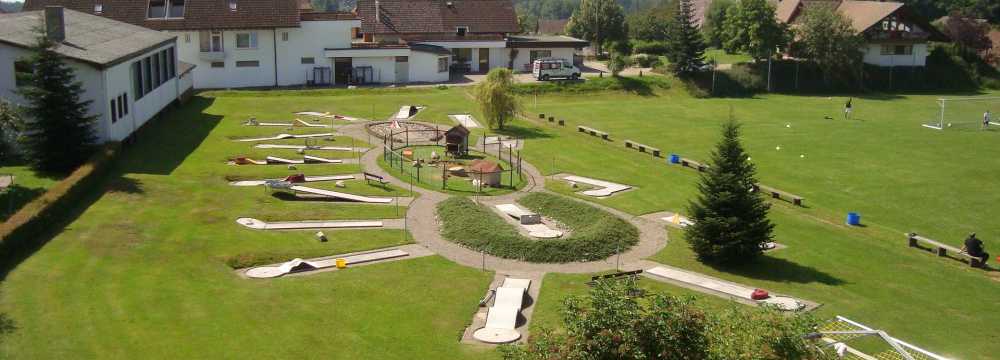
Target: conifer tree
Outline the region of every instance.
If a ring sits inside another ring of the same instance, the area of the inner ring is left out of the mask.
[[[55,50],[60,45],[50,39],[39,29],[38,39],[32,50],[33,54],[28,61],[33,72],[27,77],[28,83],[17,91],[28,102],[24,108],[23,129],[20,139],[27,160],[37,170],[57,172],[68,172],[74,169],[88,158],[92,151],[96,138],[93,127],[97,120],[97,116],[88,115],[91,101],[80,101],[83,90],[82,84],[76,80],[73,70]]]
[[[730,114],[730,119],[722,127],[723,137],[712,154],[708,170],[702,175],[699,187],[699,196],[689,204],[689,213],[694,224],[687,227],[686,239],[700,260],[715,263],[731,264],[750,261],[762,253],[762,245],[771,240],[774,226],[768,219],[769,204],[755,191],[751,191],[755,183],[755,168],[739,141],[740,125]]]
[[[671,63],[671,69],[678,77],[686,77],[699,71],[704,67],[705,61],[704,55],[705,47],[703,36],[694,21],[694,8],[692,0],[679,0],[679,7],[670,30],[668,58]]]

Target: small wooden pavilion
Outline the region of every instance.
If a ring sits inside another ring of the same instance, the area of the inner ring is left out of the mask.
[[[445,136],[446,153],[450,154],[455,157],[460,157],[468,155],[469,147],[469,139],[470,131],[465,127],[461,125],[456,125],[456,126],[446,131]]]

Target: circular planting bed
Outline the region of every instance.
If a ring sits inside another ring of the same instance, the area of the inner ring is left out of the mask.
[[[384,121],[370,123],[366,125],[369,132],[378,138],[385,139],[391,134],[395,142],[403,142],[408,141],[412,143],[421,142],[432,142],[441,137],[448,128],[447,127],[441,128],[429,125],[407,121],[399,121],[395,123],[400,127],[394,127],[392,121]]]
[[[572,235],[557,239],[535,239],[521,235],[516,228],[502,219],[492,210],[463,197],[453,197],[439,204],[437,210],[438,217],[442,223],[442,236],[446,239],[472,249],[499,257],[539,263],[558,263],[600,260],[625,251],[637,243],[639,239],[639,230],[627,221],[593,206],[560,196],[544,193],[532,193],[517,201],[521,206],[556,221],[572,229]]]

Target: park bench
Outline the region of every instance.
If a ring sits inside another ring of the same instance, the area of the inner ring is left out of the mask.
[[[366,183],[370,184],[370,181],[376,181],[381,185],[389,184],[388,183],[388,181],[387,181],[381,176],[373,174],[367,172],[363,172],[364,180],[365,178]]]
[[[982,259],[981,258],[970,255],[961,249],[941,243],[932,239],[921,236],[915,233],[907,233],[903,234],[908,238],[908,247],[916,247],[920,248],[919,243],[925,243],[931,246],[931,250],[935,250],[937,255],[940,257],[947,257],[949,251],[957,255],[967,258],[968,262],[971,267],[983,267]]]
[[[655,157],[660,157],[661,150],[657,148],[646,145],[630,140],[625,140],[624,143],[626,148],[633,148],[638,150],[639,152],[650,153]]]
[[[588,133],[589,134],[593,136],[599,136],[603,139],[605,140],[609,140],[609,135],[608,133],[585,126],[579,125],[581,126],[577,126],[578,132]]]
[[[700,172],[707,170],[709,166],[693,160],[685,158],[680,158],[680,164],[685,167],[688,167],[696,169]]]
[[[772,198],[785,200],[791,202],[795,205],[799,206],[803,206],[802,203],[804,199],[803,197],[786,192],[763,185],[759,184],[754,184],[754,191],[761,191],[765,192],[770,193]]]

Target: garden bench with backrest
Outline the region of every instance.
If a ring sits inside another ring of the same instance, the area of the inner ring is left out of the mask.
[[[387,181],[381,176],[374,174],[366,172],[363,172],[364,180],[365,178],[366,183],[370,183],[370,181],[376,181],[378,184],[383,185],[388,184],[388,181]]]
[[[906,233],[909,247],[920,247],[918,243],[924,243],[930,245],[932,250],[934,250],[939,257],[947,257],[949,251],[964,258],[968,259],[968,262],[971,267],[983,267],[983,260],[979,257],[973,256],[960,249],[937,241],[932,239],[921,236],[915,233]]]
[[[605,140],[609,140],[609,135],[608,133],[585,126],[579,125],[581,126],[577,126],[578,132],[588,133],[589,134],[593,136],[599,136],[603,139]]]
[[[772,198],[785,200],[790,202],[801,207],[804,199],[803,197],[786,192],[763,185],[759,184],[754,184],[754,191],[762,191],[766,192],[770,194]]]
[[[655,157],[659,157],[661,152],[660,149],[643,144],[630,140],[625,140],[624,143],[626,148],[632,148],[638,150],[639,152],[650,153]]]
[[[699,171],[703,171],[707,170],[709,166],[693,160],[685,158],[680,158],[680,164],[685,167],[688,167],[696,169]]]

